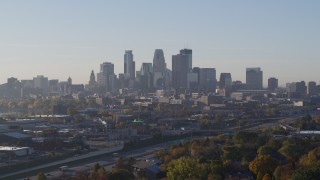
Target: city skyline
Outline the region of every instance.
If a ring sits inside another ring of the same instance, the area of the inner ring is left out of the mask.
[[[319,13],[317,9],[319,2],[284,1],[280,2],[276,1],[260,2],[251,1],[233,2],[202,1],[201,3],[190,1],[174,1],[150,2],[141,0],[140,3],[125,1],[114,2],[106,1],[97,1],[88,3],[84,1],[52,2],[31,1],[27,2],[10,1],[0,3],[0,16],[5,17],[0,20],[2,25],[0,47],[0,83],[5,83],[9,77],[15,77],[19,79],[31,79],[39,75],[43,75],[52,79],[66,80],[70,75],[75,83],[87,84],[91,70],[99,73],[99,65],[104,62],[110,62],[115,64],[115,74],[123,73],[123,54],[125,50],[133,50],[136,71],[143,62],[150,63],[153,59],[155,49],[163,49],[167,65],[171,69],[171,56],[176,54],[180,50],[186,48],[193,50],[193,67],[202,67],[215,68],[218,76],[221,72],[231,73],[234,80],[245,82],[245,68],[250,67],[260,67],[263,71],[263,81],[265,87],[269,77],[276,77],[279,81],[279,85],[284,86],[286,82],[309,81],[319,82],[320,73],[317,68],[320,64],[319,58],[320,36]]]

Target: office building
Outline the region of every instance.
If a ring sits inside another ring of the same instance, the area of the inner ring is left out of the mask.
[[[211,91],[215,92],[216,88],[216,72],[215,68],[200,68],[199,75],[199,86],[200,90],[204,90]]]
[[[219,88],[222,89],[231,88],[232,84],[232,80],[231,73],[221,73],[220,75],[219,84]]]
[[[104,62],[104,63],[100,65],[100,71],[101,72],[97,73],[97,82],[99,86],[105,88],[106,91],[109,92],[114,91],[115,85],[115,77],[116,79],[114,72],[114,64],[113,64],[109,62]]]
[[[307,88],[304,81],[302,81],[300,82],[287,83],[286,86],[286,92],[288,97],[291,98],[301,98],[305,96],[307,92]]]
[[[156,49],[154,53],[153,62],[153,71],[156,72],[161,72],[161,73],[165,72],[166,68],[166,66],[163,50],[161,49]]]
[[[172,84],[173,88],[178,89],[185,89],[189,86],[187,85],[188,81],[189,63],[189,56],[184,54],[180,54],[182,53],[175,55],[172,56]]]
[[[142,65],[140,71],[137,71],[137,79],[139,83],[140,89],[145,90],[147,90],[153,88],[153,68],[152,63],[142,63]]]
[[[308,94],[309,96],[313,96],[318,94],[317,89],[317,87],[316,82],[312,81],[308,82]]]
[[[59,90],[60,92],[59,87],[59,80],[57,79],[52,79],[54,80],[49,80],[49,93],[52,94],[59,94]]]
[[[181,56],[182,55],[186,55],[188,60],[188,71],[191,72],[192,70],[192,50],[190,49],[183,49],[181,50],[180,51]]]
[[[263,73],[260,68],[247,68],[246,71],[246,88],[249,90],[259,90],[263,89]]]
[[[135,61],[133,61],[133,57],[132,50],[126,50],[124,56],[124,73],[127,79],[135,79]]]
[[[278,79],[273,77],[272,77],[268,79],[268,90],[273,91],[275,91],[278,87]]]
[[[43,95],[47,95],[49,86],[49,82],[47,77],[45,77],[42,75],[38,75],[38,76],[33,78],[34,86],[34,88],[39,89],[41,90]]]

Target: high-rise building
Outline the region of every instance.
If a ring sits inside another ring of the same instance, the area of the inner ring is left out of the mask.
[[[34,86],[34,88],[37,88],[43,91],[42,92],[45,96],[48,92],[49,85],[48,78],[43,76],[44,75],[38,75],[38,76],[33,78]]]
[[[140,89],[147,90],[152,88],[153,86],[153,70],[152,63],[142,63],[142,64],[141,68],[139,72],[137,72],[137,79],[140,85]]]
[[[88,83],[85,87],[86,91],[92,92],[96,92],[98,90],[97,87],[96,77],[93,70],[92,70],[90,75],[90,79]]]
[[[317,87],[316,82],[312,81],[308,82],[308,95],[311,96],[319,94],[317,92]]]
[[[216,72],[215,68],[200,68],[199,75],[199,87],[201,90],[205,90],[214,91],[215,93],[216,87]]]
[[[256,67],[258,68],[247,68],[246,71],[246,85],[247,89],[252,90],[259,90],[263,89],[263,73],[260,68]]]
[[[69,85],[72,85],[72,78],[70,76],[67,81]]]
[[[177,89],[184,89],[188,87],[187,83],[188,83],[189,62],[189,56],[184,54],[180,54],[182,53],[175,55],[172,56],[172,86]]]
[[[105,62],[101,64],[100,67],[100,73],[105,76],[112,75],[114,74],[114,64],[109,62]]]
[[[307,91],[307,88],[304,81],[302,81],[300,82],[287,83],[286,86],[286,92],[288,97],[291,98],[300,98],[305,96]]]
[[[49,93],[52,94],[58,94],[59,92],[59,80],[57,79],[52,79],[54,80],[49,80]]]
[[[153,87],[157,89],[164,89],[169,88],[169,87],[171,83],[171,72],[167,67],[164,56],[163,50],[161,49],[156,49],[154,53],[153,62]]]
[[[272,77],[268,79],[268,90],[273,91],[278,88],[278,79],[273,77]]]
[[[219,88],[222,89],[231,88],[232,84],[232,80],[231,73],[221,73],[220,75],[219,84]]]
[[[161,73],[165,72],[166,68],[166,66],[163,50],[161,49],[156,49],[154,53],[153,62],[153,71],[156,72],[161,72]]]
[[[182,55],[186,55],[188,56],[187,60],[188,58],[188,71],[191,72],[192,70],[192,50],[190,49],[182,49],[181,51],[180,49],[180,54]]]
[[[127,79],[134,79],[135,77],[135,61],[133,61],[133,57],[132,50],[126,50],[124,56],[124,73]]]
[[[90,75],[89,85],[91,85],[91,86],[96,84],[96,80],[95,75],[93,69]]]
[[[101,72],[97,73],[97,82],[100,87],[104,87],[107,92],[115,91],[114,90],[115,86],[114,82],[115,83],[114,65],[115,64],[108,62],[104,62],[104,63],[100,65],[100,71]]]

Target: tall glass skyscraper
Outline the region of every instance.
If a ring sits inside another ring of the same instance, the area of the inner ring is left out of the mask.
[[[133,57],[132,50],[126,50],[124,56],[124,73],[127,79],[134,79],[135,77],[135,61],[133,61]]]
[[[188,57],[188,65],[189,69],[188,70],[190,73],[192,70],[192,50],[190,49],[182,49],[181,51],[180,49],[180,54],[183,55],[187,55]]]

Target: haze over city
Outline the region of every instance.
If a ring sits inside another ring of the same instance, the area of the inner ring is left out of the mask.
[[[15,77],[19,79],[29,79],[43,73],[48,78],[66,80],[70,75],[75,83],[87,83],[91,70],[98,72],[100,63],[108,61],[114,63],[116,74],[123,73],[123,56],[125,50],[133,50],[136,69],[140,68],[142,62],[152,62],[153,54],[155,49],[163,49],[167,65],[171,69],[171,56],[177,54],[181,48],[189,48],[193,50],[193,66],[216,68],[218,75],[222,72],[231,72],[234,80],[240,80],[245,81],[245,67],[261,67],[264,73],[264,85],[268,78],[274,76],[278,78],[280,85],[290,82],[303,80],[318,82],[320,74],[318,70],[320,54],[319,50],[320,44],[319,1],[213,1],[209,0],[201,1],[149,1],[145,0],[133,1],[94,1],[89,3],[85,1],[70,1],[0,1],[0,60],[0,83],[4,83],[10,77]]]

